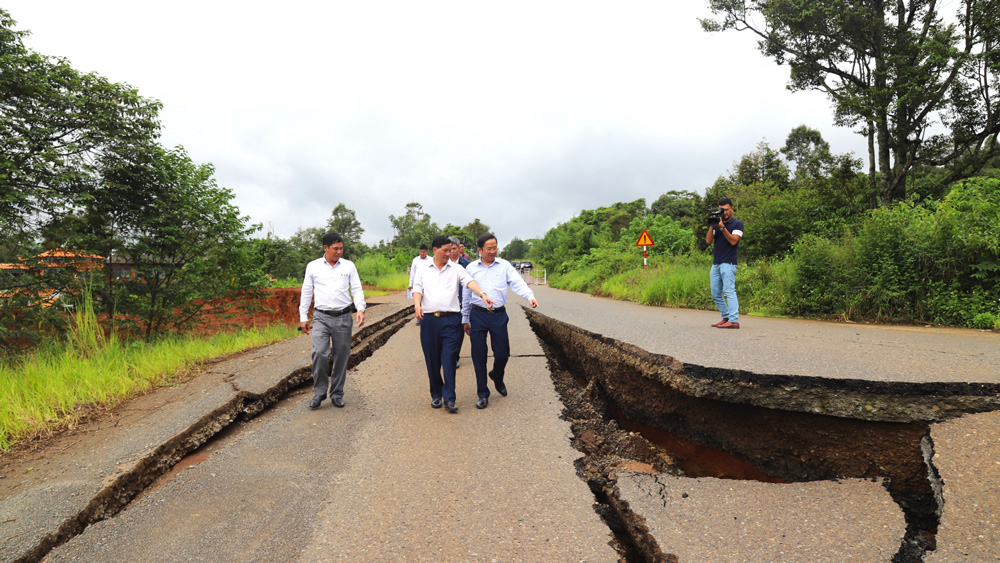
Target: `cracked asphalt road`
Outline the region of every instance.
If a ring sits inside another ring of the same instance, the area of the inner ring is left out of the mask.
[[[254,420],[233,427],[114,517],[94,525],[45,557],[45,561],[102,560],[286,561],[297,560],[616,560],[608,530],[592,510],[593,497],[572,466],[579,454],[569,447],[569,425],[558,418],[561,408],[535,338],[517,307],[512,307],[512,351],[509,397],[492,396],[489,409],[477,412],[467,341],[459,376],[459,416],[431,409],[416,329],[411,321],[370,358],[348,373],[347,408],[305,409],[309,389],[297,390]],[[743,329],[722,334],[706,325],[714,320],[709,312],[651,308],[537,287],[542,313],[686,362],[772,373],[871,378],[880,381],[998,381],[999,340],[996,334],[917,327],[883,327],[748,317]],[[222,364],[183,385],[139,398],[114,416],[60,437],[42,451],[0,468],[0,561],[15,561],[28,537],[54,529],[103,485],[141,462],[142,457],[232,397],[236,388],[264,390],[273,379],[308,363],[309,340],[300,337]],[[946,503],[940,540],[952,543],[926,560],[965,561],[969,554],[996,555],[997,534],[968,528],[980,514],[997,515],[1000,491],[989,485],[998,481],[996,412],[931,426],[932,436],[942,436],[940,458]],[[728,338],[734,353],[719,355],[717,338]]]
[[[760,374],[781,374],[903,382],[967,382],[1000,383],[1000,335],[992,332],[950,328],[914,326],[892,326],[744,316],[739,330],[719,330],[708,326],[718,320],[718,312],[652,307],[537,286],[534,290],[542,307],[539,312],[578,327],[627,342],[651,352],[672,356],[683,362],[715,367],[750,371]]]
[[[580,455],[570,447],[568,423],[558,419],[561,405],[554,392],[540,348],[520,310],[512,311],[512,358],[508,366],[509,397],[493,393],[489,409],[475,410],[475,385],[467,341],[458,375],[459,415],[432,408],[415,324],[409,322],[370,358],[348,373],[344,409],[333,408],[328,401],[315,412],[306,408],[310,390],[299,390],[259,417],[230,431],[199,464],[191,465],[133,503],[118,516],[95,524],[45,557],[50,562],[96,560],[112,552],[117,560],[268,561],[441,561],[526,561],[537,560],[614,561],[618,556],[608,544],[611,534],[592,508],[593,495],[576,474],[572,461]]]

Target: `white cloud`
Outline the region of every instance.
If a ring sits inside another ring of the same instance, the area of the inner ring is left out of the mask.
[[[112,0],[8,0],[4,6],[31,36],[25,42],[40,53],[67,57],[75,67],[137,86],[142,94],[163,101],[164,145],[183,144],[196,162],[213,162],[219,184],[233,190],[241,211],[285,237],[299,228],[321,225],[339,201],[356,211],[369,243],[393,237],[387,216],[401,214],[407,201],[418,201],[437,223],[463,225],[477,218],[494,227],[501,241],[538,236],[584,209],[645,197],[650,203],[668,189],[703,190],[764,138],[777,149],[792,128],[804,123],[821,131],[837,152],[864,151],[863,138],[833,127],[829,103],[821,94],[786,92],[787,70],[759,55],[749,34],[702,32],[696,18],[710,16],[706,2],[619,1],[405,2],[288,1],[280,3],[176,0],[168,4]]]

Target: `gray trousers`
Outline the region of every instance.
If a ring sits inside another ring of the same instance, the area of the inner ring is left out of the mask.
[[[350,354],[353,318],[351,314],[345,314],[335,317],[320,313],[314,313],[312,331],[313,355],[312,375],[314,382],[314,396],[318,397],[343,398],[343,390],[346,377],[346,369]],[[332,366],[330,361],[331,351],[333,359]]]

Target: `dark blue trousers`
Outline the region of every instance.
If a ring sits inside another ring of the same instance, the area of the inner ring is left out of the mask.
[[[494,357],[493,373],[495,382],[502,385],[506,365],[510,355],[510,348],[508,330],[509,318],[506,311],[499,313],[489,313],[473,307],[470,312],[470,337],[471,353],[477,381],[477,393],[480,398],[487,398],[490,394],[487,384],[488,375],[487,362],[487,333],[489,335]]]
[[[425,314],[420,326],[420,338],[428,374],[431,398],[442,398],[446,401],[456,401],[455,381],[456,367],[463,330],[460,314],[443,317],[436,317],[431,314]]]

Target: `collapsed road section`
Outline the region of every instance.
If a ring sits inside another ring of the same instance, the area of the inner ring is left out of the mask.
[[[4,537],[0,539],[0,561],[32,562],[42,560],[52,549],[70,540],[94,523],[115,516],[173,466],[234,423],[252,419],[311,378],[308,344],[299,339],[291,339],[206,367],[201,375],[176,388],[166,388],[130,403],[108,429],[118,437],[101,446],[87,449],[71,461],[38,459],[5,476],[0,501],[0,516],[4,524]],[[410,320],[413,307],[398,303],[369,303],[366,327],[355,329],[352,339],[351,368],[367,358]],[[68,474],[75,476],[71,482],[63,478]]]
[[[566,406],[565,416],[573,425],[575,447],[584,453],[578,468],[602,504],[602,515],[624,545],[620,550],[650,561],[676,561],[670,546],[660,544],[649,523],[624,500],[618,476],[627,473],[645,473],[692,478],[707,477],[754,480],[769,483],[804,483],[853,479],[880,483],[906,519],[894,538],[895,547],[883,559],[901,563],[922,561],[925,553],[934,548],[943,499],[940,478],[931,461],[933,449],[928,424],[968,414],[1000,409],[1000,386],[995,384],[893,383],[783,375],[765,375],[689,364],[575,327],[533,311],[528,311],[531,325],[545,346],[556,386]],[[667,479],[656,479],[654,486],[665,492]],[[883,525],[891,528],[891,513]]]

